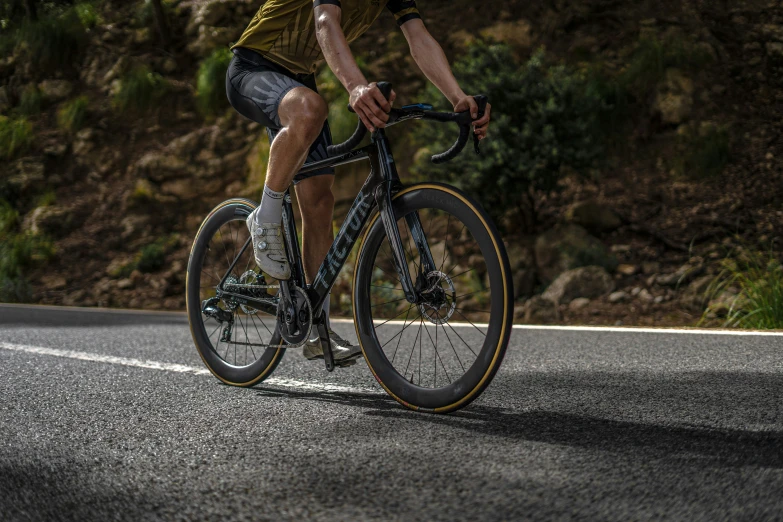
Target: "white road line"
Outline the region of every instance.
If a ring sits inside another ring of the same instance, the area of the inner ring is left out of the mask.
[[[633,327],[614,327],[580,326],[532,325],[512,325],[513,330],[540,330],[586,332],[606,332],[631,334],[636,333],[675,334],[694,335],[742,336],[756,336],[783,337],[783,331],[726,330],[689,328],[655,328]],[[488,328],[488,323],[481,323],[449,322],[451,327]],[[382,322],[387,325],[402,326],[411,324],[410,322],[398,321],[387,321],[377,320],[378,324]],[[349,324],[353,325],[353,321],[349,319],[330,318],[330,322],[335,323]],[[425,322],[425,326],[435,326],[433,325]]]
[[[210,375],[210,371],[205,368],[199,368],[178,364],[119,357],[85,352],[15,344],[0,342],[0,349],[42,355],[52,356],[93,362],[126,366],[172,372],[199,375]],[[309,391],[353,393],[379,392],[371,388],[361,388],[319,383],[308,382],[291,379],[270,377],[262,383],[266,385]]]

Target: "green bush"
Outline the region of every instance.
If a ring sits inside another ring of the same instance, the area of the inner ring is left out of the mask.
[[[152,25],[155,21],[154,7],[151,0],[143,0],[136,10],[134,17],[135,25],[139,27],[147,27]],[[173,9],[171,0],[162,0],[161,4],[163,8],[164,16],[167,20],[170,19]]]
[[[87,116],[89,101],[88,96],[80,96],[63,104],[58,113],[58,124],[61,129],[70,133],[74,133],[81,129],[87,120]]]
[[[43,105],[43,96],[40,90],[36,86],[32,85],[23,90],[17,110],[18,113],[24,116],[35,116],[39,114]]]
[[[26,53],[28,59],[35,64],[38,70],[62,70],[75,65],[87,43],[87,37],[85,29],[75,9],[70,9],[61,14],[53,14],[42,16],[38,21],[25,21],[21,26],[16,37],[16,45]]]
[[[5,201],[0,201],[0,301],[22,302],[30,300],[30,286],[24,276],[26,269],[47,261],[54,255],[54,249],[50,240],[45,237],[19,231],[19,219],[18,212]]]
[[[226,95],[226,73],[233,54],[228,48],[221,48],[216,50],[201,63],[197,75],[197,89],[196,96],[198,106],[204,115],[213,115],[226,110],[228,106]]]
[[[623,88],[630,89],[638,94],[646,94],[657,85],[664,76],[667,68],[698,69],[709,63],[713,57],[701,48],[695,46],[683,37],[675,34],[662,39],[652,38],[641,38],[632,52],[627,67],[619,74],[618,81]]]
[[[349,103],[349,94],[334,74],[328,67],[324,67],[319,74],[317,83],[319,92],[327,102],[329,109],[328,120],[335,144],[345,141],[352,135],[356,128],[357,122],[357,117],[345,109]]]
[[[121,80],[119,91],[114,95],[113,102],[116,109],[121,113],[146,113],[159,106],[168,90],[168,84],[165,79],[158,74],[151,71],[146,67],[142,66],[131,69]]]
[[[607,107],[598,92],[589,88],[587,75],[563,65],[548,64],[543,50],[536,52],[526,64],[517,64],[507,44],[478,42],[471,45],[466,56],[455,64],[454,70],[466,92],[487,94],[493,107],[493,121],[489,138],[483,142],[481,156],[468,152],[441,168],[429,163],[429,153],[445,151],[455,140],[455,128],[449,125],[429,124],[418,125],[417,132],[418,143],[428,143],[428,149],[414,168],[417,173],[424,176],[454,182],[479,198],[486,209],[497,219],[513,209],[521,210],[531,206],[530,194],[534,191],[548,192],[557,188],[565,166],[583,175],[597,165],[604,149],[601,118]],[[437,99],[437,91],[429,86],[425,99]]]
[[[101,18],[95,5],[90,2],[82,2],[75,5],[74,9],[81,23],[85,29],[90,29],[101,23]]]
[[[752,253],[743,256],[739,261],[728,259],[723,262],[724,268],[716,283],[707,291],[710,296],[733,295],[725,291],[730,288],[739,289],[739,293],[728,299],[718,299],[708,308],[707,313],[713,312],[721,316],[722,310],[726,315],[725,326],[755,329],[783,329],[783,266],[778,256],[773,253],[762,254]]]
[[[12,119],[6,117],[0,116],[0,159],[11,159],[28,149],[33,140],[33,134],[32,127],[28,121],[24,118]]]
[[[709,124],[703,124],[696,128],[691,127],[680,134],[680,154],[676,162],[675,169],[680,175],[695,179],[702,179],[717,176],[722,172],[728,162],[730,153],[730,136],[727,128]]]

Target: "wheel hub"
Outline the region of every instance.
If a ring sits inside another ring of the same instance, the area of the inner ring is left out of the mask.
[[[426,289],[420,293],[421,299],[419,306],[422,317],[434,324],[444,324],[448,322],[456,310],[456,291],[452,280],[448,275],[440,271],[432,271],[426,275]]]

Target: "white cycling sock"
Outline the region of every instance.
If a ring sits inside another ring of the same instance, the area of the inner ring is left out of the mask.
[[[255,220],[257,224],[268,223],[280,224],[282,219],[282,210],[283,198],[286,192],[277,192],[272,190],[265,184],[263,192],[262,200],[258,210],[255,215]]]

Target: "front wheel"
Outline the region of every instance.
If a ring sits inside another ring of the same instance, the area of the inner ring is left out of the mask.
[[[509,264],[503,243],[491,221],[479,204],[460,191],[447,185],[428,183],[409,187],[394,196],[393,207],[408,262],[408,268],[420,298],[417,304],[409,304],[402,289],[382,222],[377,214],[369,224],[360,251],[354,276],[354,316],[358,337],[367,363],[376,379],[391,396],[406,407],[421,411],[445,413],[464,407],[481,394],[491,381],[502,362],[511,332],[513,295]],[[430,252],[422,256],[421,231]]]

